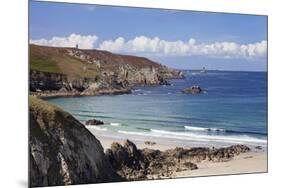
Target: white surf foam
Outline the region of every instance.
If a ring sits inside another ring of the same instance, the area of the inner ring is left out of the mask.
[[[217,131],[221,132],[225,132],[225,129],[219,128],[211,128],[197,127],[189,126],[185,126],[183,127],[187,130],[196,131],[205,131],[203,132],[208,131],[210,131],[219,132]]]
[[[120,126],[120,123],[117,123],[111,122],[110,125],[115,127]]]
[[[87,128],[91,130],[92,129],[99,131],[107,131],[107,128],[98,126],[86,126]]]
[[[171,136],[176,137],[180,139],[195,139],[205,141],[215,141],[224,142],[245,143],[264,143],[268,142],[266,140],[248,136],[247,135],[235,136],[230,136],[212,135],[205,135],[192,133],[174,132],[169,131],[159,130],[152,129],[151,132],[153,132],[161,134],[164,136]]]
[[[167,131],[163,130],[151,129],[151,131],[147,133],[130,131],[126,131],[120,130],[118,131],[119,133],[132,135],[147,136],[158,137],[170,139],[186,140],[195,141],[207,142],[214,141],[212,142],[232,143],[240,143],[238,144],[247,143],[256,143],[265,144],[268,142],[264,139],[261,139],[245,135],[237,136],[231,136],[211,135],[205,135],[193,133],[183,132],[177,132]]]

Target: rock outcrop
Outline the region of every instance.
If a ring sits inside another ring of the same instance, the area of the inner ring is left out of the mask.
[[[118,143],[112,143],[111,148],[106,151],[106,155],[108,158],[112,166],[120,176],[128,180],[141,180],[148,179],[171,178],[175,172],[183,171],[188,170],[194,170],[198,169],[197,163],[206,160],[215,162],[219,162],[229,160],[235,156],[249,151],[250,150],[247,146],[243,145],[236,145],[225,148],[195,148],[187,149],[181,148],[177,148],[164,151],[149,149],[146,148],[141,150],[137,149],[134,143],[128,140],[122,145]]]
[[[144,144],[152,146],[156,144],[156,142],[150,141],[145,141]]]
[[[193,86],[189,88],[185,88],[182,92],[186,94],[198,94],[202,92],[203,91],[201,87],[199,86]]]
[[[107,182],[118,181],[122,180],[115,172],[105,155],[102,147],[99,141],[77,120],[68,113],[55,106],[48,104],[48,103],[34,97],[30,97],[30,122],[29,126],[30,131],[29,144],[29,166],[30,187],[41,186],[52,186],[90,183]]]
[[[104,122],[100,120],[92,119],[88,120],[84,123],[87,125],[104,125]]]
[[[97,50],[83,50],[71,48],[45,47],[44,46],[30,45],[30,88],[31,94],[43,96],[57,96],[90,95],[113,94],[123,94],[130,93],[132,85],[158,85],[169,84],[168,79],[184,78],[183,72],[177,70],[171,69],[165,66],[142,57],[114,54],[109,52]]]

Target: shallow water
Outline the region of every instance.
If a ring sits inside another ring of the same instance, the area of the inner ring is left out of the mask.
[[[185,143],[190,141],[205,143],[240,143],[266,145],[267,141],[267,73],[263,72],[242,72],[210,71],[206,73],[201,73],[194,71],[188,71],[185,79],[179,80],[171,80],[171,86],[157,86],[135,87],[132,94],[109,96],[75,97],[57,98],[48,99],[49,102],[56,104],[72,114],[80,121],[84,123],[86,120],[94,118],[104,121],[106,125],[98,127],[91,127],[91,131],[108,136],[117,137],[136,137],[145,139],[150,138],[175,141]],[[203,88],[204,93],[196,95],[181,94],[181,90],[196,84]]]

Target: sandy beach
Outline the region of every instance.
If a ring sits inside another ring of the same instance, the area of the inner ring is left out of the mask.
[[[219,175],[249,173],[258,173],[267,172],[267,153],[265,152],[259,151],[261,152],[251,152],[240,154],[239,156],[235,156],[232,160],[224,162],[214,162],[206,161],[196,164],[198,165],[198,169],[196,170],[177,172],[174,175],[174,177],[189,177],[204,176]]]
[[[199,176],[222,175],[230,174],[253,173],[258,173],[267,172],[267,153],[266,148],[258,149],[251,145],[251,152],[243,153],[235,157],[228,161],[220,162],[205,161],[197,163],[199,169],[193,170],[188,170],[179,172],[175,172],[172,177],[174,178],[179,177],[194,177]],[[173,149],[180,146],[166,143],[157,143],[154,145],[146,145],[143,141],[137,140],[131,140],[136,144],[137,148],[142,149],[146,148],[153,149],[157,149],[163,151],[169,149]],[[112,142],[116,142],[123,143],[126,139],[113,139],[99,135],[96,136],[100,141],[105,150],[111,147]],[[190,147],[183,147],[187,149],[193,147],[195,147],[191,145]]]

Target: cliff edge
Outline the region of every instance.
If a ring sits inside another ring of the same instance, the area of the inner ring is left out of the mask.
[[[85,50],[73,48],[65,48],[30,45],[30,88],[31,94],[43,96],[95,95],[106,94],[117,94],[130,93],[132,87],[136,85],[159,85],[168,84],[168,79],[174,79],[183,78],[184,76],[181,71],[172,69],[143,57],[115,54],[110,52],[98,50]]]
[[[68,113],[53,105],[31,96],[29,99],[30,103],[30,129],[29,152],[29,181],[30,187],[64,185],[93,183],[106,182],[121,181],[120,177],[115,173],[105,155],[103,148],[98,140],[80,123]]]

